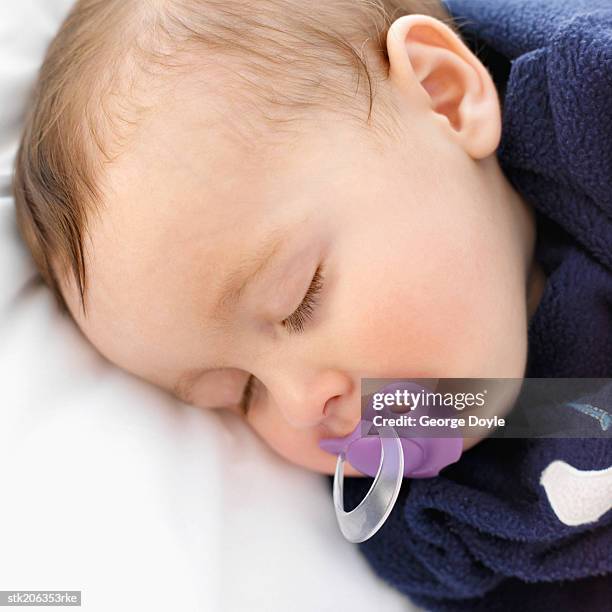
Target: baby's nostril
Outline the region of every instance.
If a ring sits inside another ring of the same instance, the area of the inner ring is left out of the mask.
[[[341,397],[338,395],[336,395],[327,400],[324,407],[323,414],[325,416],[327,416],[332,413],[332,412],[335,408],[336,407],[332,408],[332,404],[337,403],[337,400]]]

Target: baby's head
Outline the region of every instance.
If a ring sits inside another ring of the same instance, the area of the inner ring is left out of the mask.
[[[251,3],[235,0],[89,0],[78,2],[50,47],[39,77],[17,160],[14,187],[20,232],[64,313],[70,313],[87,338],[113,363],[197,406],[242,411],[243,390],[249,381],[250,406],[244,417],[270,446],[295,464],[332,474],[336,459],[318,448],[320,438],[348,434],[360,419],[360,378],[523,377],[526,362],[528,317],[538,302],[531,283],[534,235],[533,213],[505,179],[495,156],[501,133],[500,105],[495,86],[486,68],[463,42],[449,16],[437,2],[401,0],[260,0]]]

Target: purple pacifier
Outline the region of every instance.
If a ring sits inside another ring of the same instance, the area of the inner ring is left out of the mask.
[[[435,477],[444,467],[457,461],[462,454],[463,440],[462,436],[450,437],[407,437],[410,432],[409,428],[397,427],[396,431],[401,443],[404,459],[403,476],[413,478],[426,478]],[[320,439],[319,446],[322,450],[338,456],[343,450],[347,460],[354,468],[371,477],[375,477],[381,463],[381,441],[378,435],[362,436],[362,432],[368,432],[372,427],[376,431],[372,418],[376,413],[371,399],[366,414],[351,433],[343,437]],[[413,392],[432,391],[414,382],[400,382],[390,384],[381,389],[380,393],[393,393],[397,390]]]
[[[425,478],[437,476],[442,468],[457,461],[461,455],[463,446],[463,437],[415,437],[411,428],[415,418],[408,422],[409,427],[403,426],[405,415],[385,415],[385,419],[376,419],[383,405],[374,406],[375,398],[384,398],[387,393],[431,392],[424,387],[413,382],[400,382],[387,385],[379,392],[373,394],[365,413],[355,429],[345,437],[323,439],[319,441],[320,449],[338,456],[333,485],[333,496],[336,515],[341,532],[349,542],[359,543],[371,538],[383,525],[397,501],[403,478]],[[344,465],[345,460],[362,473],[375,478],[363,500],[351,511],[345,511],[343,497]],[[441,416],[440,409],[427,407],[424,412],[433,417]],[[410,404],[410,412],[414,407]]]

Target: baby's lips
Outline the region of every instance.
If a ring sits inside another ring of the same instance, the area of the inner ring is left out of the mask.
[[[360,438],[360,428],[363,421],[360,421],[356,428],[349,434],[343,437],[322,438],[319,442],[319,447],[323,450],[331,454],[339,455],[342,450],[346,450],[349,445]]]

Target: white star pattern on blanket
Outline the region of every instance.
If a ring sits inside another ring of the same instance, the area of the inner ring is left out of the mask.
[[[612,507],[612,466],[602,470],[580,470],[561,460],[556,460],[549,464],[543,471],[540,478],[540,483],[545,489],[550,505],[560,521],[569,526],[575,526],[596,521]]]

